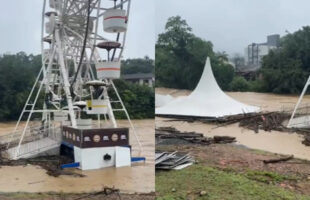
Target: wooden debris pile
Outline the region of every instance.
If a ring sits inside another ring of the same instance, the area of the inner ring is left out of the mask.
[[[271,113],[259,114],[249,117],[244,117],[246,118],[240,120],[239,126],[247,128],[254,131],[258,134],[259,129],[261,129],[265,131],[270,131],[274,130],[279,131],[289,131],[289,129],[283,125],[283,122],[288,119],[289,119],[290,115],[286,113],[274,112],[269,112]]]
[[[187,144],[193,144],[208,145],[212,144],[217,143],[223,144],[236,142],[236,138],[235,137],[223,136],[215,136],[212,138],[204,137],[203,133],[189,132],[183,132],[179,131],[173,127],[159,127],[161,128],[156,128],[155,132],[155,136],[157,141],[157,144],[161,144],[168,141],[172,141],[171,144],[179,144],[181,143],[176,141],[181,140],[185,141]]]
[[[116,189],[113,187],[114,188],[104,187],[103,190],[99,191],[100,192],[95,192],[84,195],[81,195],[80,197],[73,199],[76,200],[89,199],[94,197],[103,195],[104,196],[109,196],[115,194],[117,194],[119,200],[120,198],[121,200],[121,197],[119,189]]]
[[[258,132],[260,128],[261,129],[267,131],[275,130],[280,131],[291,131],[291,129],[286,128],[283,124],[284,121],[289,119],[291,114],[288,112],[269,112],[267,113],[256,113],[242,114],[230,116],[219,118],[209,118],[185,117],[168,120],[166,121],[185,121],[190,123],[194,122],[209,123],[217,123],[219,128],[220,127],[221,127],[236,123],[239,123],[240,126],[243,127],[250,129],[256,132]]]
[[[157,152],[155,155],[155,168],[161,170],[180,170],[185,168],[191,165],[195,162],[194,158],[187,153],[173,152],[174,153],[162,152]]]

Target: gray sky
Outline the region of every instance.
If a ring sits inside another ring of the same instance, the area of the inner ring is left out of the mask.
[[[24,51],[27,53],[40,54],[41,16],[42,8],[43,4],[43,0],[10,0],[8,1],[3,1],[0,8],[0,54],[7,53],[14,53]],[[154,59],[155,29],[154,23],[155,17],[154,0],[145,0],[132,0],[132,3],[128,34],[126,45],[126,49],[124,53],[124,58],[134,58],[143,57],[146,55]]]
[[[284,35],[286,30],[290,32],[296,31],[303,26],[310,25],[310,0],[190,0],[156,0],[156,35],[164,31],[164,27],[167,20],[170,16],[180,15],[193,28],[193,32],[198,36],[212,42],[216,51],[225,51],[230,54],[239,53],[243,55],[245,46],[253,42],[266,42],[266,35],[277,34]]]

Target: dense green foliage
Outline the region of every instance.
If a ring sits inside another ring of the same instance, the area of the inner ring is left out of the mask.
[[[23,108],[25,102],[35,81],[35,79],[41,67],[41,56],[26,55],[26,54],[22,52],[15,55],[1,55],[0,58],[0,121],[5,121],[16,120],[19,116]],[[132,118],[136,119],[147,118],[154,118],[154,89],[146,86],[140,86],[135,84],[131,84],[123,81],[116,81],[116,84],[129,112]],[[149,63],[153,63],[152,59],[147,58],[143,59],[136,59],[124,61],[125,65],[129,71],[135,71],[137,68],[139,72],[143,71],[143,64],[145,64],[147,70],[153,70],[154,66],[152,68]],[[135,70],[135,63],[138,63],[137,67]]]
[[[31,89],[37,75],[41,67],[41,56],[36,56],[30,55],[28,56],[22,52],[15,55],[4,55],[0,56],[0,121],[9,120],[14,120],[18,118],[25,102]]]
[[[239,76],[235,76],[232,82],[231,83],[231,89],[234,91],[239,91],[243,92],[249,90],[249,83],[247,82],[245,78]]]
[[[154,118],[155,104],[155,98],[154,89],[149,87],[145,85],[142,86],[137,84],[129,83],[123,80],[116,80],[115,83],[116,87],[117,87],[121,97],[128,111],[130,116],[135,119],[137,119]],[[115,115],[119,118],[125,118],[124,113],[120,113],[119,115]]]
[[[268,55],[263,58],[263,63],[261,71],[263,78],[265,92],[284,93],[298,93],[302,90],[309,75],[310,71],[310,26],[304,27],[300,30],[294,33],[284,36],[281,40],[279,49],[271,51]]]
[[[230,90],[230,84],[234,75],[234,71],[232,66],[228,64],[227,54],[223,53],[215,53],[213,50],[213,46],[211,42],[202,39],[194,35],[190,26],[181,17],[177,16],[169,18],[165,28],[165,33],[159,34],[156,46],[156,58],[155,62],[156,68],[156,86],[162,87],[188,89],[194,89],[200,79],[205,63],[207,56],[211,57],[212,66],[215,76],[221,88],[225,90]]]
[[[134,59],[129,59],[122,61],[122,65],[121,72],[122,74],[126,74],[143,73],[155,73],[154,60],[153,60],[146,56],[147,57]]]
[[[246,82],[236,77],[233,82],[232,90],[241,91],[245,91],[245,89],[240,90],[241,84],[244,86],[248,83],[248,86],[246,90],[258,92],[267,92],[285,94],[299,94],[302,90],[309,76],[310,72],[310,27],[304,27],[295,33],[289,34],[281,38],[280,45],[278,49],[271,50],[268,55],[263,57],[262,64],[262,68],[256,73],[259,75],[256,80]]]

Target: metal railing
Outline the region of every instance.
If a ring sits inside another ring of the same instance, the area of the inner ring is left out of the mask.
[[[28,154],[33,154],[42,152],[56,146],[60,144],[61,140],[61,128],[58,124],[58,126],[53,126],[45,128],[43,126],[35,127],[27,127],[24,139],[20,146],[18,146],[20,137],[23,131],[24,130],[17,131],[7,135],[0,136],[0,143],[2,147],[6,147],[5,149],[8,157],[11,158],[15,156],[13,155],[18,155],[16,158],[22,157]],[[11,145],[5,145],[9,143]]]

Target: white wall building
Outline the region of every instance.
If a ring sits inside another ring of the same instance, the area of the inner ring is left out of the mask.
[[[245,65],[249,68],[253,69],[257,69],[261,67],[262,58],[268,54],[270,50],[275,49],[279,47],[280,35],[276,34],[277,35],[273,35],[267,36],[267,42],[265,43],[253,43],[249,45],[245,48]]]

